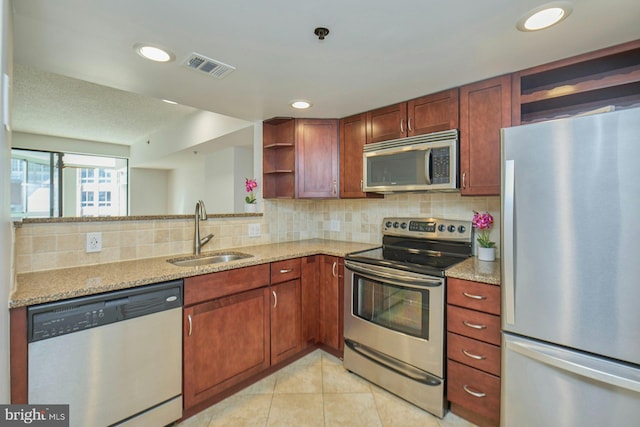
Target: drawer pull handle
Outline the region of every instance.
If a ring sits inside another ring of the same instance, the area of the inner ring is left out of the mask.
[[[486,296],[470,294],[466,292],[463,292],[463,295],[471,299],[478,300],[484,300],[487,298]]]
[[[188,336],[191,336],[192,334],[192,317],[190,314],[186,317],[188,318],[189,327],[188,332]]]
[[[486,393],[479,392],[475,392],[469,389],[467,385],[463,385],[463,387],[464,391],[471,395],[475,397],[480,398],[486,397]]]
[[[476,355],[467,351],[463,349],[462,348],[462,353],[468,357],[477,360],[484,360],[487,358],[484,356]]]
[[[487,326],[486,325],[482,325],[471,323],[465,320],[462,323],[466,326],[475,329],[482,330],[487,328]]]
[[[289,273],[294,271],[294,269],[282,269],[278,272],[280,272],[280,274],[284,274]]]

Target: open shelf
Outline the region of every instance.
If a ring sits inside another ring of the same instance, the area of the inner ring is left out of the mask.
[[[612,106],[616,109],[627,108],[640,103],[640,40],[639,40],[521,71],[513,74],[513,109],[512,120],[514,125],[564,117],[594,110],[607,106]]]
[[[274,198],[295,198],[295,172],[296,168],[295,151],[295,119],[291,118],[275,118],[263,122],[263,196],[265,199]]]

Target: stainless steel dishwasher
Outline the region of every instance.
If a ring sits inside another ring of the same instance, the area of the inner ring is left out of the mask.
[[[33,306],[28,309],[28,360],[29,404],[69,404],[70,427],[139,426],[164,426],[182,417],[182,279],[147,286]]]

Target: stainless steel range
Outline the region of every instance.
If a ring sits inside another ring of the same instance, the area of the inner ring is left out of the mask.
[[[441,418],[445,413],[445,353],[444,349],[446,282],[444,275],[445,269],[472,255],[472,229],[471,222],[431,218],[384,218],[383,223],[383,244],[380,248],[348,254],[345,258],[344,367]]]

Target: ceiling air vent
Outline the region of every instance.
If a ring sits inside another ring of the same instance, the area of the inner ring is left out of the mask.
[[[235,70],[235,67],[231,66],[196,53],[193,53],[184,61],[183,66],[190,69],[201,72],[215,78],[220,79],[224,78],[228,74]]]

